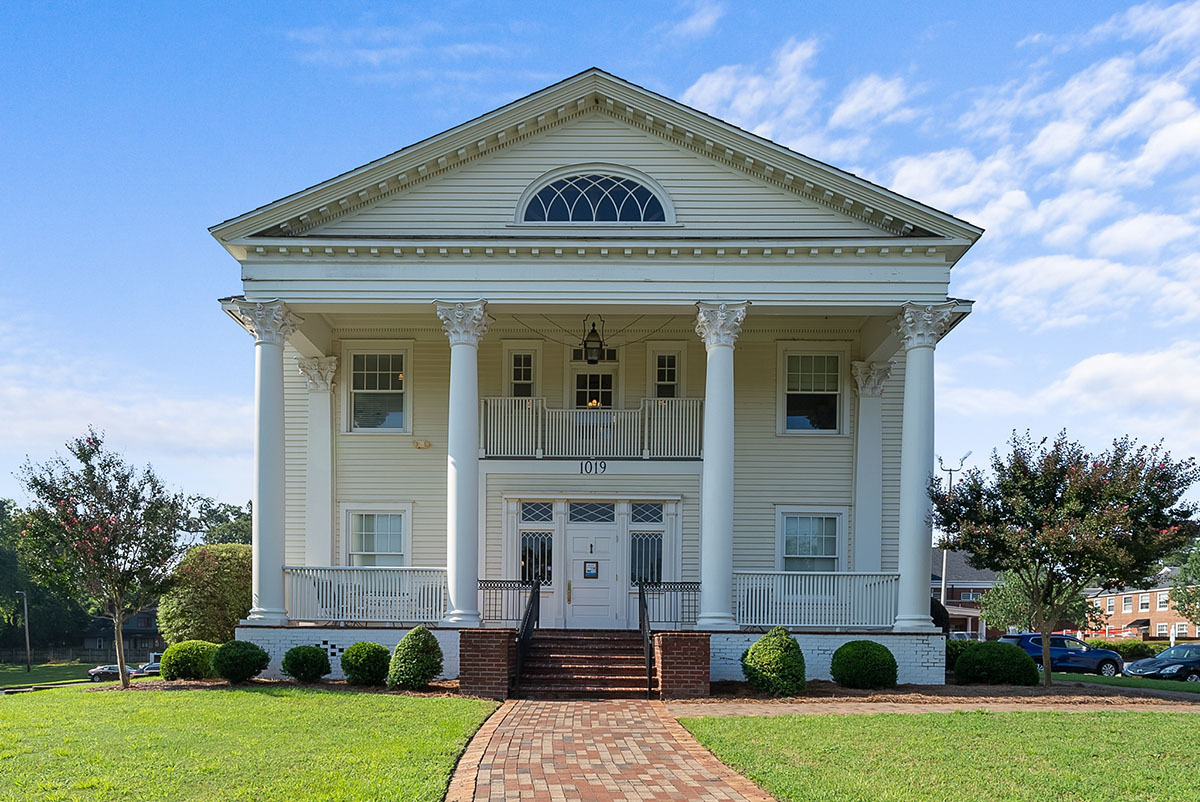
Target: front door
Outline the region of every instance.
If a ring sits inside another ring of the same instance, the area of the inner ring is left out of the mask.
[[[621,561],[617,558],[617,523],[604,512],[613,504],[572,502],[570,506],[576,507],[576,515],[569,515],[566,531],[568,569],[568,582],[565,603],[565,623],[568,628],[621,629],[625,627],[624,606],[619,603]],[[584,522],[577,520],[581,512],[597,512],[598,507],[600,521]]]

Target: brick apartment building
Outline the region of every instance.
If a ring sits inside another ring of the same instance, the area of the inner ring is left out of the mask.
[[[1173,633],[1177,639],[1200,638],[1200,626],[1183,618],[1175,609],[1170,599],[1170,590],[1178,568],[1165,569],[1159,573],[1152,587],[1143,589],[1125,588],[1116,590],[1091,592],[1092,603],[1105,615],[1105,626],[1094,631],[1096,636],[1140,637],[1144,639],[1168,639]]]

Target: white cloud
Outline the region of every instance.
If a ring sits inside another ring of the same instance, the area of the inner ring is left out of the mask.
[[[1175,215],[1143,213],[1116,222],[1099,232],[1091,241],[1091,249],[1096,253],[1107,253],[1121,255],[1140,255],[1155,256],[1167,245],[1181,239],[1191,239],[1196,236],[1197,228],[1184,219]]]
[[[1014,170],[1014,157],[1006,148],[980,160],[965,148],[955,148],[921,155],[903,157],[895,161],[892,178],[886,183],[892,189],[936,207],[959,213],[974,205],[987,203],[1011,189],[1019,189]]]
[[[828,125],[832,128],[864,125],[889,116],[901,106],[910,96],[910,92],[903,78],[898,77],[887,80],[875,74],[871,74],[851,84],[844,92],[841,101],[830,117]]]
[[[1082,144],[1086,129],[1081,122],[1058,120],[1045,125],[1026,149],[1033,164],[1059,163],[1076,153]]]
[[[692,38],[701,37],[711,33],[725,12],[724,4],[707,0],[697,0],[693,4],[693,11],[688,17],[671,28],[671,34],[682,37]]]

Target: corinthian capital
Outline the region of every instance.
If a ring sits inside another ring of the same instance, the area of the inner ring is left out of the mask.
[[[337,367],[338,357],[310,358],[297,357],[296,362],[299,372],[306,378],[308,389],[312,391],[322,391],[327,392],[331,390]]]
[[[870,362],[854,361],[851,366],[853,375],[857,383],[858,392],[861,397],[878,397],[882,395],[883,387],[890,375],[892,368],[891,362]]]
[[[451,345],[461,344],[476,345],[486,332],[488,327],[485,311],[486,302],[480,299],[466,302],[435,302],[437,314],[442,321],[444,330],[449,339]]]
[[[733,346],[741,332],[741,325],[745,318],[749,302],[731,303],[719,303],[697,302],[698,311],[695,331],[704,340],[706,347],[725,345]]]
[[[901,308],[901,313],[895,321],[896,330],[906,351],[918,347],[934,347],[944,334],[950,321],[953,309],[957,306],[957,302],[951,301],[940,304],[924,304],[906,303]]]
[[[254,336],[256,343],[276,345],[282,345],[303,320],[292,313],[282,301],[275,300],[264,302],[237,301],[233,305],[234,312],[240,321]]]

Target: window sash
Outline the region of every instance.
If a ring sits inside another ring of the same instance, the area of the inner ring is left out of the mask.
[[[840,552],[840,516],[786,512],[781,514],[780,536],[781,540],[781,560],[784,571],[838,571]]]
[[[518,557],[521,580],[527,582],[539,581],[542,586],[552,585],[553,557],[553,530],[543,529],[520,530],[519,537],[520,545]]]
[[[1157,610],[1165,610],[1169,609],[1169,601],[1167,592],[1159,592],[1157,598]]]
[[[511,351],[510,356],[509,370],[510,384],[510,397],[526,398],[533,397],[535,384],[535,357],[533,351]]]
[[[1132,612],[1132,606],[1133,602],[1131,596],[1124,596],[1122,604],[1122,609],[1124,613],[1128,613]]]
[[[409,431],[408,394],[408,380],[406,372],[407,354],[401,351],[353,351],[350,357],[349,405],[351,431]]]
[[[1158,622],[1156,630],[1156,636],[1165,636],[1169,635],[1169,627],[1168,623],[1164,622]]]
[[[398,566],[407,564],[406,535],[407,515],[403,512],[356,512],[350,514],[349,563],[354,566]]]
[[[1115,610],[1115,597],[1108,597],[1107,602],[1106,609],[1107,613],[1113,613]]]
[[[841,358],[840,354],[815,353],[785,353],[783,360],[783,426],[786,431],[836,431],[840,430],[842,385],[841,374]]]
[[[1150,605],[1149,594],[1141,594],[1139,598],[1139,611],[1150,611]]]

